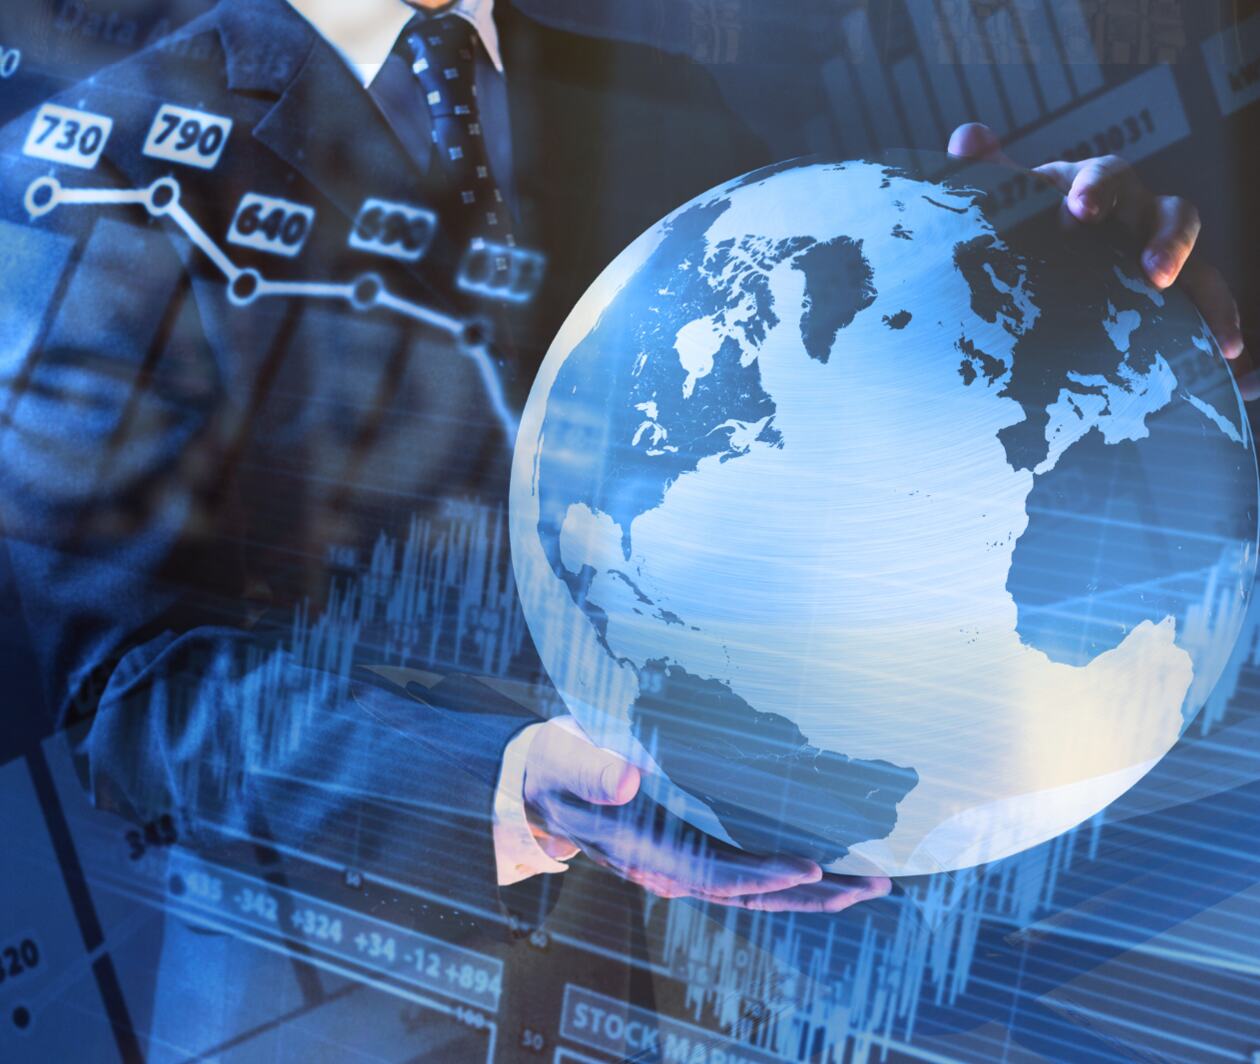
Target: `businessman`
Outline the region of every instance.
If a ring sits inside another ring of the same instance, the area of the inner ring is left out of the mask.
[[[62,186],[139,190],[176,176],[180,204],[208,235],[226,239],[237,280],[166,216],[128,204],[42,211],[27,195],[51,167],[27,150],[33,115],[0,135],[4,306],[23,311],[0,335],[0,493],[3,674],[11,689],[70,731],[93,798],[142,822],[174,813],[189,827],[342,863],[350,823],[356,860],[451,906],[440,933],[483,932],[518,885],[559,871],[579,852],[654,893],[750,908],[832,912],[889,890],[888,880],[824,877],[813,862],[711,847],[702,862],[675,825],[632,831],[615,811],[639,800],[637,770],[591,744],[565,719],[547,721],[458,668],[419,691],[381,667],[383,615],[357,615],[324,658],[291,637],[296,624],[345,616],[344,581],[370,570],[377,544],[406,545],[418,518],[442,534],[470,504],[490,513],[505,501],[509,431],[500,410],[520,401],[548,343],[579,294],[623,246],[670,209],[717,183],[771,161],[693,62],[634,44],[561,30],[503,0],[406,4],[399,0],[226,0],[175,36],[61,96],[59,105],[112,120],[108,140],[92,173],[55,171]],[[1143,266],[1161,288],[1182,277],[1231,359],[1242,353],[1237,311],[1218,274],[1193,256],[1198,216],[1182,199],[1150,195],[1120,159],[1043,166],[1081,224],[1117,215],[1144,238]],[[231,121],[214,167],[186,167],[144,149],[164,104]],[[437,219],[422,255],[401,254],[374,235],[372,207],[401,224]],[[256,283],[359,282],[356,299],[261,297]],[[1000,146],[983,125],[960,128],[948,146],[957,155],[1000,158]],[[448,660],[464,660],[455,621],[436,612],[415,645],[449,644]],[[425,312],[406,316],[367,306],[383,291]],[[250,203],[277,212],[277,237],[250,225]],[[534,250],[546,257],[542,282],[515,289]],[[433,657],[404,648],[389,662],[431,671]],[[513,666],[521,681],[543,680],[526,646]]]

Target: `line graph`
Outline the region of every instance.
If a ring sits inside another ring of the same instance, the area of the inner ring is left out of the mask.
[[[491,329],[483,318],[460,319],[391,293],[379,274],[367,272],[348,282],[296,281],[273,281],[254,268],[239,266],[182,204],[182,189],[177,179],[165,176],[140,189],[67,188],[55,177],[45,176],[29,184],[23,203],[32,220],[37,220],[64,206],[142,206],[152,218],[168,218],[225,278],[229,302],[242,309],[264,298],[323,300],[345,303],[360,314],[379,309],[405,317],[452,340],[475,365],[495,417],[511,444],[515,439],[520,418],[507,399],[491,350]]]

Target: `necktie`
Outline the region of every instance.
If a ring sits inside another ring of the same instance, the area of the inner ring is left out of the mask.
[[[428,17],[419,15],[408,24],[403,34],[412,58],[412,70],[423,90],[430,114],[435,148],[457,194],[460,227],[472,237],[511,247],[515,245],[509,212],[492,173],[480,122],[475,74],[475,29],[459,16]]]

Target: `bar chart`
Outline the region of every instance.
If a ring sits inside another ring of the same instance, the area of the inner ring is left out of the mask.
[[[842,52],[822,67],[823,88],[830,110],[829,121],[812,125],[813,137],[831,137],[849,155],[894,148],[940,149],[959,123],[981,120],[1002,137],[1020,134],[1103,89],[1104,79],[1085,18],[1077,0],[1022,0],[1001,5],[982,16],[971,0],[905,0],[901,10],[910,33],[892,35],[897,43],[881,49],[871,22],[873,10],[862,4],[841,16]]]

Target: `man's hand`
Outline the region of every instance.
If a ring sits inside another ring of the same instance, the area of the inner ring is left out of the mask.
[[[745,853],[706,836],[640,794],[640,772],[623,759],[592,744],[569,720],[563,717],[543,725],[529,747],[524,784],[525,807],[537,840],[550,856],[564,861],[582,850],[598,864],[660,896],[669,898],[692,897],[722,905],[769,911],[837,912],[859,901],[886,895],[892,886],[888,878],[825,876],[816,862],[788,856],[763,857]]]
[[[1179,280],[1199,309],[1227,359],[1231,360],[1245,400],[1260,397],[1260,386],[1245,360],[1238,307],[1218,270],[1193,252],[1201,226],[1196,206],[1179,197],[1154,195],[1144,187],[1130,166],[1118,156],[1104,156],[1077,163],[1051,162],[1033,169],[1062,191],[1070,215],[1082,223],[1096,223],[1115,216],[1143,242],[1142,266],[1152,284],[1163,290]],[[970,122],[954,130],[947,149],[951,155],[1018,166],[1002,153],[999,138],[985,125]]]

